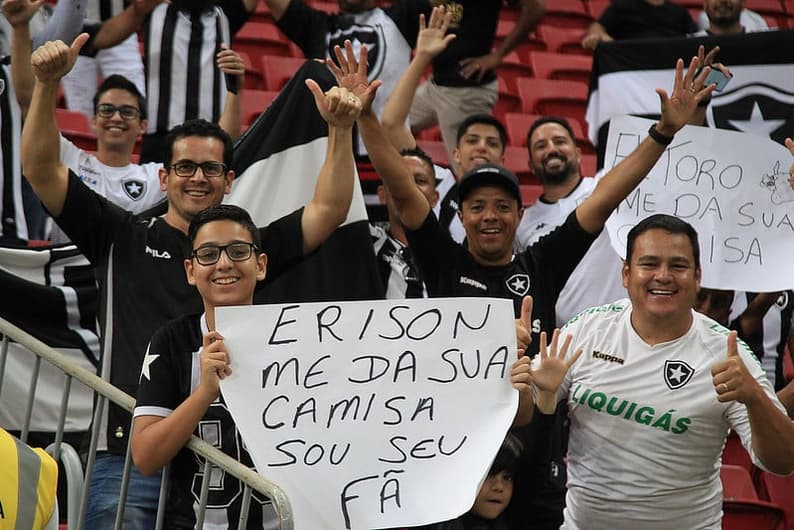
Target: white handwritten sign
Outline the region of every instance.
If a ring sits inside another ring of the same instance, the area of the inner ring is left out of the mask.
[[[676,134],[674,140],[642,183],[619,206],[606,224],[613,244],[621,256],[625,256],[627,233],[638,221],[655,213],[675,215],[693,225],[699,234],[703,274],[702,284],[706,287],[762,292],[780,290],[794,287],[791,265],[794,255],[794,193],[788,183],[788,170],[794,160],[786,148],[766,138],[759,136],[703,127],[687,126]],[[624,116],[611,120],[604,166],[612,167],[622,160],[646,137],[651,120]]]
[[[480,298],[317,303],[216,308],[216,323],[231,356],[232,375],[221,382],[221,390],[258,471],[283,488],[292,502],[296,529],[370,529],[421,525],[450,519],[468,511],[514,416],[517,405],[517,393],[510,384],[510,369],[517,355],[513,307],[508,300]]]

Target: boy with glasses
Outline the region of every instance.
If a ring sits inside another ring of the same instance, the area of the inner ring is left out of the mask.
[[[202,210],[220,204],[234,177],[233,170],[216,176],[219,164],[229,167],[232,157],[232,139],[218,126],[202,120],[192,120],[171,130],[164,145],[168,164],[158,170],[159,188],[167,195],[168,209],[162,217],[138,217],[117,207],[82,184],[79,178],[58,158],[58,133],[53,111],[60,77],[69,70],[87,36],[81,35],[69,46],[60,41],[49,42],[34,52],[32,62],[36,77],[29,114],[23,131],[22,154],[24,172],[44,206],[95,267],[100,290],[99,315],[103,339],[100,371],[103,378],[129,394],[135,395],[148,338],[165,322],[200,309],[197,291],[185,282],[182,259],[190,250],[187,234],[190,221]],[[274,277],[317,248],[345,220],[352,197],[355,171],[352,153],[352,126],[362,106],[358,98],[344,89],[333,87],[324,94],[316,83],[308,81],[318,110],[328,124],[328,146],[312,200],[304,207],[273,222],[261,232],[263,252],[270,255],[270,277]],[[88,470],[90,488],[86,528],[112,528],[118,506],[118,492],[129,433],[130,414],[111,403],[95,421],[100,423],[95,470]],[[132,529],[153,527],[160,481],[133,472],[122,527]]]
[[[252,304],[256,283],[265,278],[267,258],[261,251],[259,233],[247,212],[237,206],[221,205],[204,210],[192,219],[188,232],[192,250],[184,263],[188,282],[195,286],[202,298],[204,312],[183,316],[161,327],[153,336],[148,346],[138,389],[131,445],[135,464],[144,474],[152,474],[172,460],[165,523],[166,528],[194,528],[203,478],[203,462],[183,447],[193,434],[218,445],[226,454],[248,466],[253,465],[220,394],[219,382],[230,372],[229,357],[220,334],[215,330],[214,307]],[[215,468],[212,472],[213,485],[208,498],[206,519],[236,529],[241,510],[242,488],[238,480]],[[262,528],[267,521],[275,522],[275,514],[267,500],[255,495],[252,499],[247,528]]]

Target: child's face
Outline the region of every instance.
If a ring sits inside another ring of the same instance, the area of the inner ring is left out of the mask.
[[[487,520],[492,520],[497,518],[506,508],[511,499],[513,491],[513,480],[512,473],[503,470],[497,473],[491,474],[487,477],[480,489],[473,505],[471,512],[480,517]]]
[[[186,260],[185,265],[189,283],[196,286],[204,301],[205,310],[221,306],[252,304],[256,282],[265,278],[266,256],[253,249],[247,259],[240,259],[237,253],[232,254],[237,260],[229,258],[229,250],[222,250],[215,263],[202,265],[197,257]],[[236,243],[250,244],[252,240],[251,235],[244,226],[230,220],[217,220],[203,225],[196,233],[193,250],[209,247],[223,247]]]

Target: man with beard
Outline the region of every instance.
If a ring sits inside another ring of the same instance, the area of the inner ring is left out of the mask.
[[[535,121],[528,131],[527,140],[530,167],[543,186],[543,193],[536,203],[526,209],[516,234],[515,247],[517,251],[522,251],[564,223],[569,214],[593,192],[597,182],[597,178],[584,178],[579,171],[581,152],[575,143],[573,132],[567,120],[559,117],[542,117]],[[556,304],[557,325],[561,325],[583,308],[599,305],[625,296],[620,273],[620,258],[611,246],[607,232],[603,230],[567,281]],[[597,277],[599,281],[591,281]]]
[[[112,46],[125,39],[142,25],[146,68],[146,86],[148,126],[144,135],[141,151],[141,162],[164,162],[164,139],[170,129],[188,120],[201,118],[217,124],[227,106],[229,121],[221,126],[234,138],[239,135],[241,123],[240,84],[231,81],[229,85],[218,64],[222,56],[229,53],[231,39],[247,20],[248,15],[256,6],[258,0],[230,0],[219,2],[212,0],[173,0],[168,4],[159,0],[144,0],[134,3],[121,13],[92,30],[86,29],[92,37],[82,53],[89,53]]]
[[[695,36],[738,34],[748,32],[765,31],[769,29],[767,24],[763,17],[754,11],[744,9],[744,0],[704,0],[704,10],[697,21],[701,29]]]

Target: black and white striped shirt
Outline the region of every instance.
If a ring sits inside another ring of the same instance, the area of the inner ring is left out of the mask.
[[[2,165],[2,179],[0,189],[0,240],[25,240],[29,238],[22,197],[22,180],[21,163],[18,156],[20,149],[20,140],[22,123],[20,110],[13,87],[8,56],[0,63],[0,139],[2,147],[0,154]]]
[[[378,268],[385,293],[386,299],[424,298],[428,296],[424,285],[409,248],[396,239],[386,230],[380,226],[370,224],[370,233],[372,237],[373,246],[377,259]]]
[[[152,12],[144,25],[145,55],[144,59],[147,88],[148,133],[163,133],[189,119],[201,118],[217,123],[223,109],[226,87],[222,73],[216,66],[215,57],[222,43],[229,44],[231,38],[229,17],[220,6],[200,13],[180,10],[172,4],[160,4]]]

